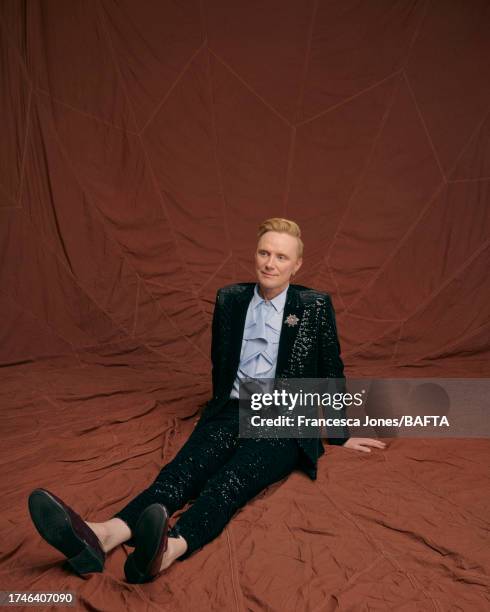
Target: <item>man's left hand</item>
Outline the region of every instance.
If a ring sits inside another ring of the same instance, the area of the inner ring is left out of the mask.
[[[364,452],[371,452],[371,449],[368,447],[373,447],[381,449],[385,449],[386,443],[380,440],[369,438],[362,438],[350,437],[343,445],[343,447]]]

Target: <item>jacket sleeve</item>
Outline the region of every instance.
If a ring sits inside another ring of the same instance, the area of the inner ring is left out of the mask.
[[[329,389],[330,393],[345,393],[346,385],[345,387],[344,365],[340,355],[341,351],[340,344],[338,338],[334,309],[330,297],[326,295],[326,301],[321,307],[320,335],[319,344],[319,369],[320,377],[325,378],[336,379],[335,384],[329,385]],[[339,445],[344,444],[350,436],[347,426],[339,426],[327,429],[328,444]],[[325,417],[338,418],[346,418],[345,408],[339,410],[329,407],[325,407]],[[330,430],[332,437],[328,436]]]
[[[219,366],[218,360],[219,354],[219,339],[221,326],[220,325],[220,312],[221,308],[220,303],[221,299],[220,292],[222,290],[218,290],[217,292],[212,322],[211,354],[212,372],[213,399],[217,396],[218,390],[218,384],[219,376],[218,372]]]

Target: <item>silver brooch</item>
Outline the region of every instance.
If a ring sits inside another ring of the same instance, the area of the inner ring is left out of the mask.
[[[292,327],[297,325],[299,321],[299,319],[296,315],[292,314],[291,314],[286,317],[285,322],[289,327]]]

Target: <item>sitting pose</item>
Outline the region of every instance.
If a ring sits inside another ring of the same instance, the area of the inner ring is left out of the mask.
[[[79,574],[102,571],[106,553],[123,543],[135,548],[124,563],[127,582],[140,583],[151,581],[176,560],[183,560],[220,534],[235,512],[269,485],[286,477],[296,468],[303,470],[312,480],[316,479],[317,459],[325,452],[320,438],[244,438],[239,436],[238,413],[240,381],[246,378],[344,378],[333,308],[328,294],[288,283],[302,264],[303,245],[297,223],[275,217],[260,224],[255,262],[258,283],[241,283],[224,287],[218,291],[213,315],[211,352],[213,393],[192,433],[173,460],[163,467],[153,483],[110,519],[103,522],[86,522],[56,495],[42,488],[33,490],[29,497],[29,508],[32,519],[41,536],[64,555],[73,570]],[[327,442],[370,453],[369,447],[385,448],[385,443],[374,439],[349,437],[348,430],[343,427],[340,437],[329,438]],[[181,515],[175,525],[169,530],[169,516],[192,500],[193,504]]]

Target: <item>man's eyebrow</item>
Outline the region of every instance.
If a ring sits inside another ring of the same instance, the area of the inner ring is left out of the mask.
[[[276,255],[279,256],[283,256],[288,258],[290,257],[286,254],[281,252],[277,252]],[[261,251],[272,252],[266,248],[260,248],[259,251]]]

